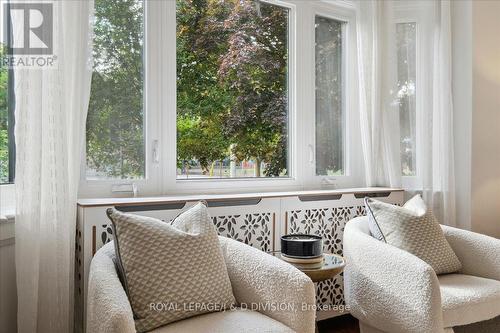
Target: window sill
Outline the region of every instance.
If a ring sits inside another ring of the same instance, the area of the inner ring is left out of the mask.
[[[396,188],[371,187],[365,188],[351,188],[331,190],[320,189],[316,190],[277,192],[247,192],[215,194],[197,194],[165,196],[141,197],[90,198],[80,198],[78,201],[78,206],[83,207],[108,206],[128,204],[161,203],[167,203],[206,200],[206,201],[231,200],[244,200],[255,199],[276,198],[302,196],[317,196],[351,194],[355,196],[362,195],[366,193],[382,193],[402,191],[402,189]]]
[[[14,243],[15,235],[15,215],[13,214],[7,214],[3,215],[0,215],[0,247],[13,244]]]
[[[15,211],[15,184],[0,184],[0,218],[7,219],[5,218],[11,215],[14,215]]]

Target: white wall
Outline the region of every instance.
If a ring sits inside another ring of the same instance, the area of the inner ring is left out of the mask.
[[[480,0],[473,1],[465,0],[459,0],[451,2],[452,18],[453,86],[456,184],[457,196],[457,223],[461,227],[500,238],[500,65],[500,1]]]
[[[472,2],[473,36],[473,102],[472,125],[471,204],[472,230],[500,238],[500,1],[481,0]]]
[[[471,125],[472,119],[472,3],[469,1],[452,1],[451,6],[452,40],[452,83],[454,114],[454,135],[456,190],[457,226],[464,229],[471,229],[471,135],[472,129]]]

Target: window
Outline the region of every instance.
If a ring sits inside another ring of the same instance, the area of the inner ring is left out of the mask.
[[[416,106],[416,37],[416,23],[396,23],[396,30],[397,56],[397,84],[398,90],[397,95],[398,99],[400,123],[400,146],[402,173],[403,176],[416,176],[416,155],[417,151],[416,142],[416,125],[417,121]]]
[[[15,161],[14,126],[14,84],[13,70],[4,65],[0,65],[0,184],[14,183]],[[7,50],[6,45],[0,42],[0,60],[2,60],[6,54]],[[9,22],[6,27],[2,27],[7,29],[7,38],[10,38],[10,33],[8,33],[10,26]]]
[[[86,179],[139,179],[145,177],[144,110],[144,73],[143,69],[144,25],[144,16],[143,1],[137,0],[95,0],[94,44],[93,48],[94,64],[86,132]]]
[[[129,191],[135,185],[140,195],[174,194],[200,192],[290,190],[319,186],[354,187],[362,184],[362,152],[358,126],[355,33],[354,26],[355,8],[331,2],[301,2],[290,0],[162,1],[115,0],[95,0],[94,68],[88,117],[85,165],[80,188],[82,197],[109,196],[115,191]]]
[[[9,155],[8,124],[8,70],[4,65],[0,69],[0,183],[7,183],[9,179]],[[0,56],[4,57],[3,56],[3,51],[4,47],[0,45],[1,49],[0,53],[1,52]]]
[[[343,73],[343,22],[336,20],[316,15],[315,20],[315,93],[316,127],[316,175],[323,176],[335,176],[344,174],[344,142]]]
[[[178,0],[176,12],[177,26],[176,30],[177,86],[177,179],[206,178],[283,177],[289,176],[288,149],[288,59],[289,9],[261,1],[220,1],[198,2],[187,0]]]

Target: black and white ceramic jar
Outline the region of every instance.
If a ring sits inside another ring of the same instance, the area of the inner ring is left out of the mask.
[[[322,237],[316,235],[302,234],[289,234],[281,237],[281,251],[282,255],[292,258],[314,258],[322,256],[323,252],[322,250],[323,244]]]

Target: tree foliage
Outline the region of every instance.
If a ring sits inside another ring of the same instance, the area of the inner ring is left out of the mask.
[[[199,124],[208,121],[220,126],[220,131],[212,134],[217,136],[217,142],[226,142],[225,145],[207,146],[203,154],[179,154],[179,160],[191,155],[203,165],[213,161],[213,157],[231,153],[240,161],[253,159],[259,168],[261,160],[267,164],[265,171],[266,176],[278,176],[286,171],[287,119],[287,35],[288,13],[286,9],[255,1],[246,0],[242,1],[186,0],[178,2],[177,23],[178,114],[199,119]],[[178,145],[185,139],[179,130]],[[203,126],[199,126],[197,130],[204,131]]]
[[[221,114],[227,110],[233,99],[232,93],[218,83],[217,76],[219,57],[225,50],[223,41],[227,38],[221,31],[220,23],[227,14],[225,6],[219,5],[214,1],[199,0],[177,2],[177,143],[178,163],[180,167],[188,161],[197,160],[206,173],[211,163],[215,161],[224,159],[228,153],[228,139],[221,130],[223,124]]]
[[[109,177],[130,178],[144,177],[143,94],[143,16],[142,2],[135,0],[95,0],[94,42],[93,46],[94,66],[88,115],[87,120],[87,165],[94,170]]]
[[[0,65],[0,184],[3,183],[8,182],[9,178],[9,162],[8,139],[8,69],[6,66]],[[0,44],[0,60],[5,56],[5,50],[2,44]]]
[[[176,2],[177,36],[177,167],[182,168],[196,161],[207,174],[215,161],[228,161],[232,155],[237,161],[252,160],[259,166],[262,161],[265,166],[264,175],[279,176],[286,173],[287,121],[287,45],[288,11],[280,7],[251,0],[181,0]],[[142,65],[143,15],[142,2],[137,0],[95,0],[94,70],[87,128],[87,165],[98,173],[121,178],[135,178],[144,176],[143,96],[143,70]]]

